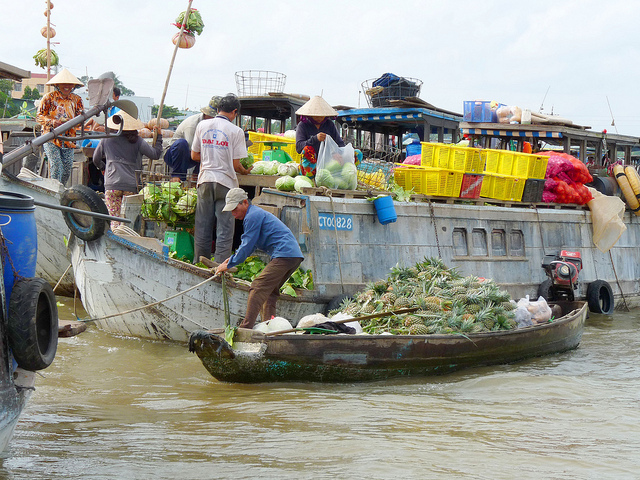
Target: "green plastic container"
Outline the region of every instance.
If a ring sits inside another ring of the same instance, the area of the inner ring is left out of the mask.
[[[194,239],[192,235],[183,230],[177,231],[165,231],[164,244],[168,246],[170,252],[176,252],[176,258],[181,259],[185,256],[189,261],[193,262],[194,250]]]

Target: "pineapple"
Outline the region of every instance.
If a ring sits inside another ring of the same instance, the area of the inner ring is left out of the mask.
[[[411,327],[415,325],[423,325],[423,322],[421,318],[414,315],[407,315],[404,320],[404,326],[407,327]]]
[[[414,303],[408,298],[404,297],[400,297],[395,300],[394,305],[393,303],[394,308],[400,308],[398,309],[411,307]]]
[[[428,329],[425,325],[421,324],[415,324],[417,325],[412,325],[409,329],[409,334],[412,335],[425,335],[429,334],[429,330]]]
[[[385,306],[393,306],[397,298],[396,294],[395,294],[391,292],[388,292],[381,295],[380,300],[383,304]]]

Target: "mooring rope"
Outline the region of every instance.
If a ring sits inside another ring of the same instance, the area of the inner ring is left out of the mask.
[[[626,311],[630,311],[619,280],[618,277],[613,259],[612,257],[611,250],[608,251],[613,270],[616,280],[616,282],[620,291]]]
[[[76,316],[79,321],[86,323],[93,322],[124,315],[127,314],[153,307],[178,297],[207,283],[214,279],[216,275],[212,275],[211,277],[191,287],[176,294],[159,301],[146,305],[132,309],[126,311],[100,317],[93,318],[89,319],[81,319]],[[201,327],[204,328],[204,326],[199,324],[191,319],[192,322]]]

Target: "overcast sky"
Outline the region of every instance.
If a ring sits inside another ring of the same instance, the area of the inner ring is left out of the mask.
[[[640,41],[640,2],[629,0],[531,0],[527,2],[495,0],[405,0],[396,2],[375,0],[226,0],[194,0],[191,7],[199,9],[206,27],[192,49],[178,49],[164,104],[195,110],[206,104],[212,95],[236,92],[235,72],[246,70],[269,70],[286,74],[285,92],[323,96],[331,104],[367,108],[361,84],[386,72],[423,80],[420,98],[436,106],[461,113],[464,100],[489,100],[555,114],[600,131],[640,136]],[[115,72],[125,86],[160,103],[174,48],[170,38],[179,30],[171,24],[187,6],[188,0],[54,0],[51,20],[57,32],[54,47],[62,64],[77,76],[97,76],[108,70]],[[0,60],[35,73],[47,73],[35,65],[31,56],[47,45],[39,30],[46,25],[45,0],[1,1],[0,31],[2,36]]]

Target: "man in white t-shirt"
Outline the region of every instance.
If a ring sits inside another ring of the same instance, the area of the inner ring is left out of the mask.
[[[191,157],[195,162],[200,162],[200,170],[197,181],[198,197],[195,221],[195,238],[194,258],[197,263],[200,256],[211,258],[211,249],[214,227],[216,231],[215,252],[215,261],[221,263],[231,255],[235,221],[230,212],[223,212],[227,192],[231,189],[239,186],[236,173],[249,174],[251,169],[245,169],[239,161],[248,155],[243,130],[232,123],[239,114],[240,102],[235,95],[229,94],[218,101],[218,114],[214,118],[200,122],[197,126],[192,146]]]

